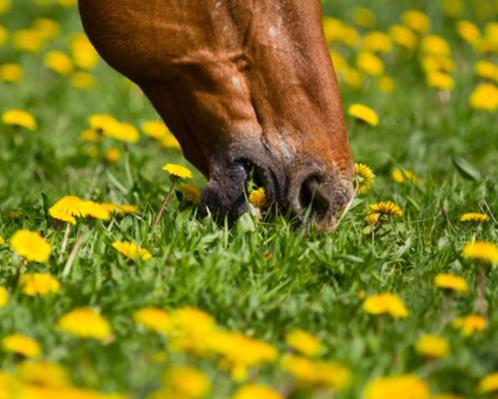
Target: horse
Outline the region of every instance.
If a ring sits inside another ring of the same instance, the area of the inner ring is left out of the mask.
[[[186,158],[206,176],[208,182],[202,193],[202,205],[219,218],[234,221],[248,209],[246,187],[248,178],[252,178],[265,188],[269,203],[301,220],[307,213],[320,226],[333,226],[339,213],[346,207],[354,194],[353,184],[354,170],[338,85],[322,27],[321,0],[79,0],[79,8],[84,30],[103,59],[113,68],[138,85],[178,140]]]

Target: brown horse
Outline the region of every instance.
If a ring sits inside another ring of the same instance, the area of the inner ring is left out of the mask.
[[[246,210],[245,186],[251,169],[266,189],[270,200],[299,217],[309,208],[319,224],[330,227],[337,212],[344,208],[352,196],[353,167],[338,87],[321,25],[321,0],[80,0],[79,5],[84,27],[90,39],[105,60],[113,67],[139,85],[180,142],[186,158],[202,171],[209,181],[202,195],[204,205],[217,215],[233,220]]]

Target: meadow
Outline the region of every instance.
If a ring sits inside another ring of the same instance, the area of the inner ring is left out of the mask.
[[[498,106],[498,6],[497,0],[324,1],[324,26],[339,80],[357,171],[358,194],[335,231],[320,234],[307,227],[294,228],[285,217],[266,217],[263,194],[253,194],[254,212],[243,216],[232,228],[218,225],[198,207],[198,190],[206,181],[183,157],[179,146],[138,88],[101,61],[82,32],[75,0],[0,0],[0,325],[0,399],[74,398],[233,399],[368,399],[489,398],[498,397],[498,184],[497,114]],[[168,176],[165,163],[184,165],[194,172],[192,178]],[[156,229],[152,228],[157,212],[174,181],[174,192]]]

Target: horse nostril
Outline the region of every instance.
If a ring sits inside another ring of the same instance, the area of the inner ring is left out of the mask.
[[[328,215],[330,206],[330,199],[323,193],[323,189],[321,187],[321,176],[313,175],[304,180],[300,188],[299,197],[299,204],[304,213],[308,213],[318,221],[322,220]]]

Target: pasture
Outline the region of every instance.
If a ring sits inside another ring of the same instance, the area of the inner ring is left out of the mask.
[[[360,191],[334,231],[318,233],[311,228],[296,227],[284,216],[270,217],[265,208],[243,216],[232,228],[218,225],[196,206],[197,190],[206,180],[186,162],[172,135],[160,125],[148,123],[160,119],[139,89],[99,60],[84,36],[74,0],[0,0],[0,277],[0,398],[105,398],[366,399],[486,398],[498,395],[498,200],[497,170],[498,50],[497,0],[324,1],[324,25],[339,80],[355,163],[365,164],[376,175],[370,188],[360,175],[357,181]],[[177,184],[156,230],[151,226],[173,181],[162,168],[168,162],[190,167],[193,177]],[[61,206],[57,214],[52,206],[69,195],[80,197]],[[43,237],[26,235],[26,229]]]

